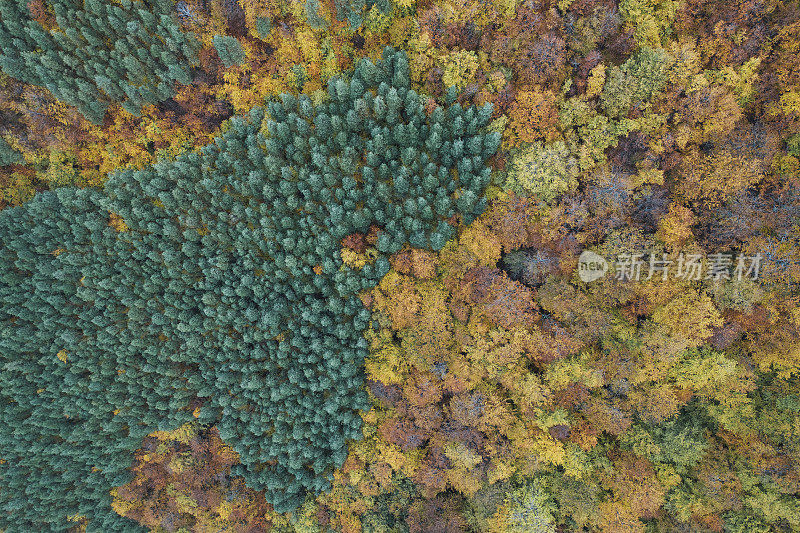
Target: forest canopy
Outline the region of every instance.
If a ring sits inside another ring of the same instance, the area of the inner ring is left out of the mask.
[[[508,533],[787,532],[800,530],[800,28],[800,6],[797,1],[599,0],[0,0],[0,531],[26,533],[42,531]]]
[[[193,419],[218,426],[219,434],[239,455],[238,472],[281,513],[298,507],[306,496],[330,488],[331,469],[344,464],[347,440],[358,438],[362,424],[358,411],[370,407],[362,386],[367,344],[361,335],[371,318],[356,293],[375,284],[390,270],[386,255],[411,242],[417,248],[440,249],[453,234],[454,215],[470,222],[486,208],[480,197],[491,176],[483,162],[499,148],[499,134],[484,132],[492,106],[462,108],[458,103],[426,113],[418,93],[409,89],[407,56],[387,48],[378,64],[362,59],[350,77],[330,78],[327,98],[315,106],[308,97],[284,94],[281,101],[232,120],[230,129],[206,148],[138,171],[121,171],[108,178],[103,191],[62,187],[0,213],[0,334],[2,349],[2,480],[0,526],[40,531],[79,514],[106,532],[131,527],[110,508],[110,488],[127,482],[126,472],[143,437],[155,430],[172,430]],[[375,227],[377,254],[370,263],[356,270],[343,264],[338,242],[349,234],[364,233]]]

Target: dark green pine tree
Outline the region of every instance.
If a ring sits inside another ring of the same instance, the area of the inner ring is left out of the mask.
[[[391,14],[393,7],[392,3],[388,0],[334,0],[334,4],[336,11],[336,17],[341,21],[347,21],[351,28],[356,29],[362,25],[365,16],[375,5],[381,13],[387,16]]]
[[[217,425],[221,436],[241,455],[240,473],[251,487],[263,491],[279,513],[298,507],[306,496],[329,488],[331,472],[345,461],[348,440],[361,438],[361,410],[368,408],[362,369],[368,346],[362,334],[370,318],[357,293],[376,284],[390,269],[387,255],[406,244],[439,250],[454,233],[450,218],[458,213],[468,222],[483,210],[482,191],[488,181],[485,160],[499,147],[499,135],[484,133],[490,112],[452,106],[427,117],[417,94],[409,89],[406,55],[387,49],[377,65],[362,59],[350,78],[332,78],[326,100],[316,107],[306,96],[283,95],[281,101],[232,120],[230,129],[204,149],[140,170],[124,170],[111,175],[103,192],[69,188],[43,193],[24,205],[0,212],[0,450],[0,527],[8,531],[66,530],[66,515],[85,515],[94,531],[128,531],[133,527],[109,509],[109,489],[126,481],[126,470],[144,435],[155,429],[171,429],[192,418],[192,406],[201,403],[200,422]],[[343,267],[339,251],[341,237],[380,225],[378,260],[359,271]],[[454,145],[481,153],[459,171]],[[122,218],[129,230],[120,232],[109,224],[110,213]]]
[[[55,0],[51,2],[58,28],[50,32],[31,17],[25,0],[3,0],[0,4],[0,68],[9,75],[25,82],[46,87],[59,101],[76,106],[91,122],[100,123],[109,104],[115,101],[132,113],[138,113],[142,105],[156,103],[174,95],[173,82],[190,83],[188,69],[198,63],[197,56],[201,43],[194,35],[181,32],[172,11],[172,3],[161,1],[149,2],[146,6],[140,1],[122,0],[118,3],[93,0],[78,3],[67,0]]]
[[[255,24],[260,38],[265,39],[269,36],[272,28],[272,24],[271,20],[267,17],[258,17]]]
[[[241,64],[244,60],[246,56],[239,42],[235,37],[229,36],[216,35],[213,39],[214,46],[225,68]]]
[[[21,153],[17,151],[12,147],[9,144],[4,138],[0,138],[0,166],[13,165],[11,164],[21,163],[24,159]]]
[[[324,19],[320,16],[319,12],[321,8],[320,0],[306,0],[304,7],[307,21],[312,28],[318,29],[324,27],[326,23]]]

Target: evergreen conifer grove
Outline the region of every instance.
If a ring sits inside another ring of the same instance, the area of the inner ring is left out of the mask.
[[[439,250],[453,234],[457,213],[468,224],[486,208],[482,193],[491,176],[485,162],[499,147],[499,135],[485,132],[491,107],[463,109],[458,103],[426,113],[419,95],[409,88],[408,58],[387,48],[381,61],[360,60],[351,76],[330,79],[327,98],[316,106],[309,98],[289,96],[231,121],[230,128],[211,145],[141,170],[118,171],[109,178],[104,190],[64,188],[40,194],[26,204],[0,212],[0,471],[0,527],[10,533],[69,529],[68,515],[88,518],[87,531],[131,531],[139,526],[111,511],[109,489],[126,482],[134,451],[149,432],[174,428],[194,418],[213,425],[242,458],[239,472],[281,512],[298,507],[305,495],[327,489],[332,469],[344,463],[347,440],[361,437],[359,410],[368,408],[362,366],[368,347],[361,333],[370,325],[370,313],[357,296],[362,289],[373,287],[390,268],[386,256],[407,244]],[[342,264],[340,239],[373,226],[381,227],[376,245],[380,257],[358,270]]]
[[[115,101],[132,114],[137,114],[142,105],[160,102],[175,95],[173,81],[190,84],[189,66],[197,63],[197,56],[201,43],[191,34],[183,33],[171,12],[171,3],[158,0],[148,2],[121,0],[118,5],[94,0],[80,2],[57,0],[50,2],[53,13],[45,12],[41,21],[33,20],[27,0],[5,0],[0,3],[0,67],[11,76],[31,84],[45,86],[59,101],[75,106],[91,121],[101,124],[108,104]],[[50,26],[57,27],[60,31],[50,31]]]

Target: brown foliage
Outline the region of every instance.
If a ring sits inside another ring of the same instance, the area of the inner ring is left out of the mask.
[[[656,477],[656,473],[651,463],[645,459],[629,453],[615,453],[612,457],[615,469],[610,477],[601,476],[604,482],[615,494],[619,498],[626,503],[637,517],[648,518],[653,518],[663,503],[666,491]]]
[[[696,36],[701,44],[701,54],[705,68],[720,68],[726,65],[740,65],[759,52],[770,37],[771,14],[778,2],[763,2],[755,0],[747,0],[725,5],[725,9],[720,9],[717,5],[699,0],[690,0],[679,5],[673,28],[678,32]]]
[[[607,432],[613,435],[619,435],[625,432],[632,424],[632,416],[629,407],[626,402],[619,399],[613,398],[592,397],[581,409],[588,423],[596,429],[597,433]]]
[[[516,145],[542,140],[548,142],[554,140],[558,134],[556,127],[558,123],[558,112],[555,95],[550,91],[541,92],[537,91],[523,91],[518,93],[515,102],[510,108],[508,114],[510,122],[505,132],[511,144]]]
[[[187,440],[161,440],[151,436],[146,439],[136,457],[133,468],[134,480],[116,489],[117,501],[115,509],[124,510],[121,514],[137,521],[147,527],[172,531],[184,528],[200,531],[223,527],[226,531],[246,533],[266,532],[271,528],[267,513],[270,509],[262,494],[247,487],[242,478],[230,476],[231,465],[238,463],[238,455],[220,440],[215,428],[190,435]],[[221,511],[220,505],[231,494],[237,495],[229,504],[230,513]]]
[[[460,533],[468,530],[463,516],[459,511],[460,506],[452,497],[438,496],[432,499],[415,501],[409,512],[408,524],[410,533]]]
[[[346,236],[342,239],[341,246],[349,249],[354,251],[358,253],[362,253],[366,251],[367,247],[366,236],[361,233],[353,233]]]
[[[403,393],[410,405],[421,408],[437,402],[441,399],[443,394],[439,380],[434,376],[429,374],[415,373],[411,378],[407,384],[404,384]]]
[[[708,141],[719,141],[732,133],[737,123],[743,116],[742,111],[733,94],[727,87],[716,85],[699,89],[691,93],[679,107],[682,120],[688,128],[678,130],[687,135],[692,142],[698,144]]]
[[[421,446],[428,438],[427,432],[418,427],[408,419],[401,420],[396,418],[389,418],[379,428],[379,432],[384,440],[398,445],[404,453],[408,452]]]
[[[485,316],[501,327],[509,328],[523,324],[532,325],[537,319],[536,306],[532,290],[520,283],[512,280],[503,272],[499,269],[482,266],[476,266],[466,272],[461,283],[453,294],[454,299],[460,300],[473,304],[473,310],[479,309]]]
[[[413,480],[427,493],[432,496],[445,488],[447,483],[446,474],[446,470],[450,466],[449,461],[440,445],[435,445],[429,447],[421,462],[420,466],[414,473]]]
[[[403,274],[411,275],[416,278],[421,279],[429,279],[435,277],[437,260],[436,255],[428,251],[412,248],[405,248],[390,257],[390,263],[395,270]]]
[[[491,59],[497,63],[506,64],[514,70],[516,86],[532,86],[536,85],[557,91],[564,80],[566,61],[566,45],[564,40],[555,33],[538,33],[529,29],[523,30],[517,26],[531,25],[525,16],[520,17],[521,9],[517,12],[519,17],[492,43]]]
[[[524,247],[542,247],[541,235],[538,230],[537,217],[538,208],[534,201],[529,197],[518,196],[511,191],[507,199],[494,201],[483,216],[487,228],[493,232],[501,242],[504,253]]]
[[[45,0],[28,0],[27,6],[33,20],[34,20],[43,26],[47,30],[55,29],[57,25],[54,13],[52,7],[47,4]]]

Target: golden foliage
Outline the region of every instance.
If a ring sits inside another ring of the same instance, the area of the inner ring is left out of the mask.
[[[674,249],[678,249],[693,238],[693,234],[691,227],[694,223],[696,219],[692,211],[683,206],[674,202],[670,204],[668,213],[661,219],[657,233],[658,238]]]
[[[508,111],[509,123],[504,134],[510,145],[514,146],[541,140],[547,143],[553,141],[558,135],[558,112],[556,96],[550,91],[541,92],[537,91],[523,91],[518,93],[515,102]]]
[[[110,213],[108,225],[112,227],[119,232],[125,232],[129,230],[129,228],[122,217],[121,217],[115,213]]]
[[[686,290],[668,303],[655,311],[652,316],[653,321],[670,336],[686,339],[696,345],[700,344],[711,335],[713,329],[722,325],[723,321],[711,298],[705,292],[699,293],[694,290]]]

